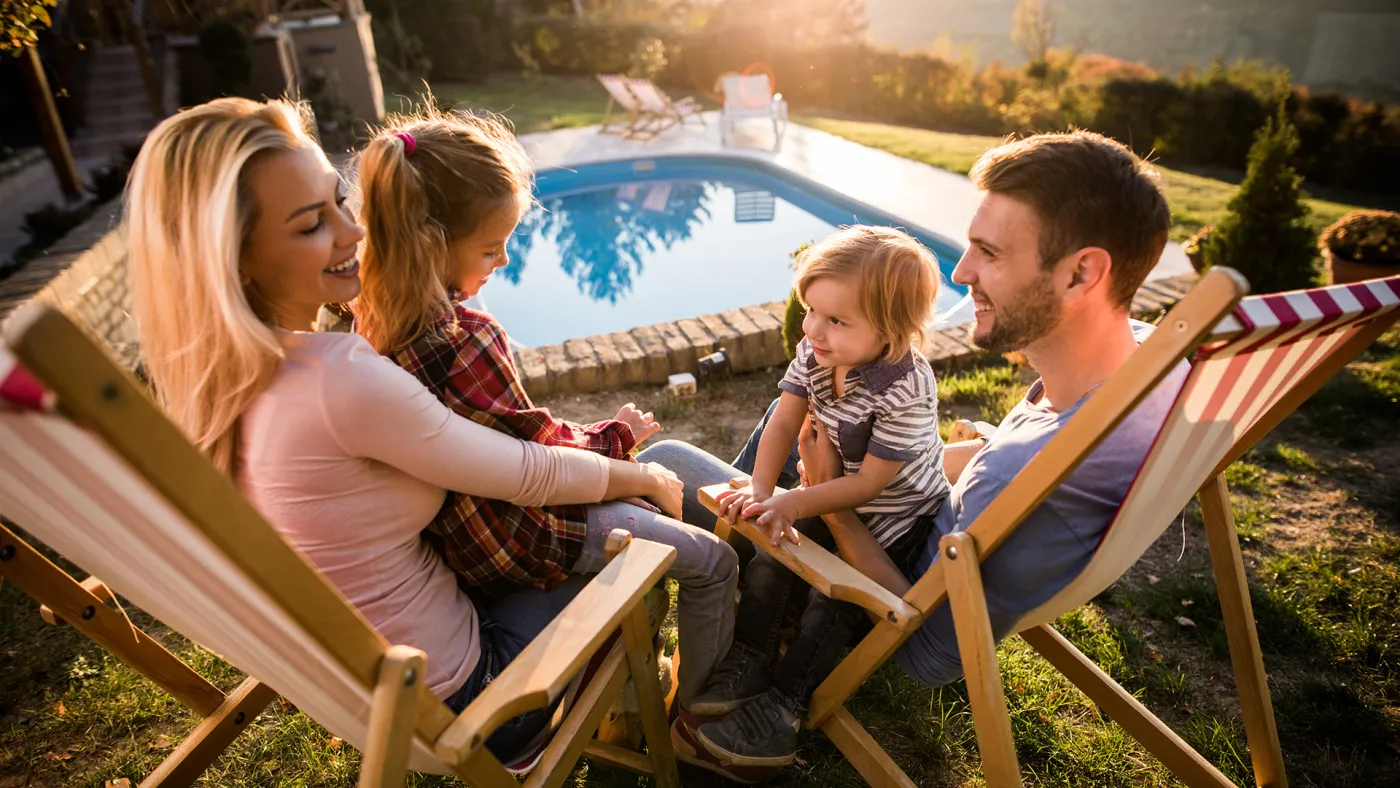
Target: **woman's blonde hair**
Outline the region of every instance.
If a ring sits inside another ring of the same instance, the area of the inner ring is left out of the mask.
[[[160,403],[175,423],[225,472],[236,472],[238,418],[269,384],[281,357],[281,347],[270,317],[246,290],[240,270],[241,253],[259,210],[245,177],[250,162],[270,153],[317,146],[308,133],[306,109],[284,101],[259,102],[227,97],[185,110],[163,121],[150,134],[136,159],[125,195],[124,217],[130,251],[128,276],[142,362]]]
[[[449,245],[472,234],[492,213],[515,202],[524,209],[530,202],[534,169],[508,125],[499,116],[437,111],[429,107],[415,114],[391,117],[357,158],[358,184],[362,199],[361,216],[366,233],[360,260],[363,290],[352,306],[360,333],[381,353],[391,353],[436,330],[444,313],[451,314],[447,285],[451,266]]]
[[[917,240],[904,232],[892,228],[861,225],[853,225],[842,229],[802,251],[797,260],[796,290],[805,307],[805,292],[812,282],[825,277],[845,278],[858,286],[860,307],[864,316],[887,344],[884,359],[896,362],[912,349],[920,347],[925,337],[925,327],[932,315],[938,287],[935,256]]]

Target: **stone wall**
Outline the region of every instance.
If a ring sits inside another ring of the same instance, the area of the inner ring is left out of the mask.
[[[120,199],[99,207],[91,218],[73,230],[44,255],[31,261],[22,269],[0,283],[0,320],[6,320],[15,309],[32,299],[58,308],[108,347],[124,366],[133,367],[136,360],[136,332],[130,317],[130,298],[126,285],[127,249],[119,223]]]

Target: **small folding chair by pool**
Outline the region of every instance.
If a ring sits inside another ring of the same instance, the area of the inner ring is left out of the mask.
[[[92,575],[80,584],[7,528],[0,527],[0,574],[43,605],[47,618],[69,622],[205,718],[143,784],[146,788],[191,784],[278,693],[364,754],[360,786],[402,786],[406,769],[457,775],[469,785],[514,788],[520,784],[483,744],[496,727],[520,713],[547,706],[573,683],[573,702],[552,736],[514,766],[529,770],[526,786],[560,786],[580,756],[652,776],[660,785],[678,785],[657,669],[657,657],[643,599],[674,560],[674,548],[613,533],[610,561],[551,624],[459,715],[455,715],[424,686],[424,653],[387,642],[302,555],[263,520],[226,475],[217,470],[154,405],[137,383],[59,312],[31,304],[8,321],[0,361],[0,512]],[[250,676],[227,696],[105,604],[116,592],[166,624]],[[643,754],[589,738],[631,676],[650,753]]]
[[[735,528],[828,596],[859,604],[881,619],[813,695],[806,726],[825,731],[870,784],[913,786],[912,782],[843,706],[850,697],[942,603],[951,606],[985,778],[993,788],[1022,785],[980,575],[980,564],[1183,358],[1192,358],[1192,368],[1122,505],[1089,564],[1070,584],[1019,622],[1017,632],[1189,787],[1225,788],[1234,784],[1050,625],[1056,618],[1083,605],[1122,576],[1195,496],[1199,494],[1256,783],[1271,788],[1286,786],[1282,755],[1223,471],[1389,327],[1400,317],[1400,277],[1240,300],[1248,286],[1233,269],[1210,269],[1115,375],[1111,376],[967,529],[941,537],[940,557],[901,599],[811,542],[771,548],[761,529],[744,520]],[[700,499],[716,511],[715,497],[726,485],[702,488]],[[721,517],[717,533],[729,527]]]
[[[639,133],[640,128],[651,116],[644,112],[637,98],[627,86],[625,77],[619,74],[599,74],[595,76],[609,94],[604,117],[598,133],[615,133],[627,138]],[[613,118],[614,105],[620,108],[623,116],[617,119]]]
[[[646,118],[638,127],[639,132],[650,136],[654,136],[674,126],[683,125],[692,118],[698,120],[700,126],[707,126],[701,107],[693,97],[687,97],[674,101],[650,80],[630,78],[625,78],[626,87],[636,98]]]

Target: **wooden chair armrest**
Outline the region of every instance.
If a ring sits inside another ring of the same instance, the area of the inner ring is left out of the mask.
[[[803,540],[797,545],[783,539],[776,548],[771,545],[767,531],[752,520],[741,518],[731,527],[745,536],[760,549],[776,559],[810,585],[830,598],[855,604],[878,615],[902,629],[916,624],[922,619],[919,611],[815,542]],[[732,486],[722,483],[701,488],[697,493],[700,503],[718,516],[719,506],[716,497]]]
[[[555,699],[628,614],[665,573],[676,557],[674,547],[638,539],[630,541],[584,589],[444,731],[434,744],[435,753],[448,764],[461,764],[502,724],[521,713],[542,708]]]

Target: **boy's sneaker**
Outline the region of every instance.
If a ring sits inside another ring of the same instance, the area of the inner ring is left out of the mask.
[[[737,783],[749,785],[761,783],[777,773],[777,769],[739,766],[725,763],[705,749],[696,739],[695,729],[704,722],[715,718],[699,718],[681,709],[669,730],[676,757],[679,761],[704,769]]]
[[[736,643],[712,672],[704,691],[689,704],[688,709],[691,713],[701,716],[719,716],[735,710],[765,693],[769,687],[768,666]]]
[[[771,693],[767,693],[733,712],[725,719],[700,725],[695,732],[700,744],[723,763],[741,767],[782,767],[794,762],[800,720],[792,713],[775,701]]]

